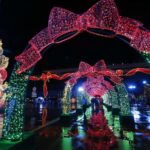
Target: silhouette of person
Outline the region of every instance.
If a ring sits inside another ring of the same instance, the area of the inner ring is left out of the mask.
[[[92,114],[96,112],[97,114],[99,112],[100,106],[99,96],[97,95],[96,95],[91,99],[92,113]]]

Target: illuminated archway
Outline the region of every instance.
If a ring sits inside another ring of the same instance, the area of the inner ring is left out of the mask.
[[[42,51],[49,45],[56,44],[62,42],[71,38],[84,31],[97,35],[112,38],[117,36],[115,35],[120,35],[130,40],[130,46],[138,50],[144,56],[146,60],[150,63],[150,53],[149,55],[150,47],[150,32],[142,27],[142,23],[130,18],[120,16],[116,7],[114,0],[101,0],[94,5],[86,12],[81,15],[74,14],[74,13],[64,9],[55,7],[51,11],[48,23],[48,27],[41,31],[29,41],[29,45],[22,54],[16,57],[17,62],[11,75],[9,84],[8,93],[9,93],[7,98],[5,114],[3,133],[3,137],[6,139],[15,140],[22,138],[23,130],[23,113],[24,97],[29,77],[33,69],[32,68],[42,57],[40,53]],[[112,32],[108,35],[103,34],[106,30]]]

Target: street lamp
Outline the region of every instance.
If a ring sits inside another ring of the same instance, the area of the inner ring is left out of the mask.
[[[84,92],[84,88],[83,87],[79,87],[78,90],[80,92]]]
[[[142,81],[143,84],[147,84],[147,81],[145,80]]]
[[[134,85],[130,85],[127,87],[131,90],[137,89],[136,88],[136,86]]]

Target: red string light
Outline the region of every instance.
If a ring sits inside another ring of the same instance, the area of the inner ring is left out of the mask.
[[[116,6],[114,2],[114,0],[101,0],[94,5],[86,12],[81,15],[76,14],[65,9],[57,7],[55,7],[51,10],[48,23],[48,27],[44,29],[35,36],[29,41],[30,47],[25,51],[23,53],[16,57],[16,60],[20,62],[21,64],[20,69],[19,67],[18,73],[21,73],[25,71],[35,65],[42,57],[40,53],[44,48],[53,43],[56,43],[63,42],[70,39],[80,33],[84,30],[90,33],[92,33],[98,35],[99,33],[92,32],[90,29],[92,28],[95,29],[107,30],[115,32],[117,35],[121,35],[129,39],[130,41],[130,45],[139,51],[145,51],[150,52],[150,32],[147,30],[140,28],[143,26],[142,23],[130,18],[119,16],[119,14]],[[74,34],[67,38],[60,41],[56,40],[65,34],[69,33],[74,31]]]

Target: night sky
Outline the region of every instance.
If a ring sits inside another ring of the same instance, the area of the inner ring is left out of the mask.
[[[20,54],[24,49],[27,45],[28,41],[37,33],[47,26],[48,18],[50,10],[53,6],[57,6],[65,8],[76,13],[83,13],[94,4],[97,0],[0,0],[0,37],[3,41],[5,50],[5,54],[11,58],[9,68],[13,65],[15,56]],[[63,43],[56,45],[54,45],[48,49],[43,53],[43,58],[36,66],[33,74],[39,74],[46,70],[67,68],[78,67],[78,65],[81,60],[89,63],[92,65],[100,59],[104,59],[107,64],[130,63],[144,62],[144,60],[138,53],[138,52],[122,41],[117,38],[111,39],[99,37],[84,32],[72,39]],[[140,21],[144,24],[146,28],[150,29],[150,5],[148,4],[149,0],[115,0],[120,13],[120,15],[129,17]]]

